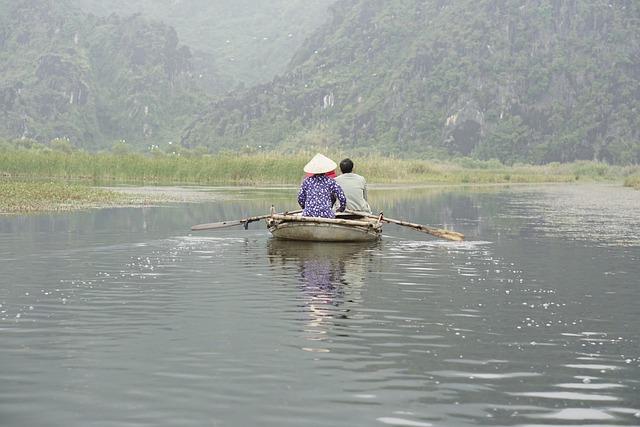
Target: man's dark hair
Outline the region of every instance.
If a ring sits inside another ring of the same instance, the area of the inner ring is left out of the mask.
[[[354,165],[352,160],[348,158],[346,158],[341,161],[339,166],[340,166],[341,171],[343,174],[347,173],[351,173]]]

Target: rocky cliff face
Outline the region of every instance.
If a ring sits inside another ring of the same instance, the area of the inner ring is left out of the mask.
[[[187,47],[180,45],[174,29],[163,25],[147,22],[136,16],[121,18],[114,15],[104,18],[85,15],[71,7],[67,1],[35,0],[0,0],[4,13],[0,42],[3,46],[0,72],[3,76],[0,89],[0,136],[7,138],[34,138],[45,142],[58,137],[69,137],[74,145],[86,148],[96,148],[124,139],[135,144],[145,144],[156,138],[176,138],[185,123],[175,118],[196,112],[201,101],[197,93],[197,80],[192,73],[191,54]]]
[[[243,145],[286,146],[293,141],[308,141],[311,134],[352,151],[375,149],[381,152],[427,154],[436,152],[513,161],[543,162],[594,159],[623,163],[640,161],[640,130],[640,3],[632,0],[531,0],[520,2],[489,0],[399,0],[391,3],[381,0],[350,0],[337,3],[332,11],[333,19],[309,38],[295,56],[288,72],[270,83],[223,99],[188,127],[183,136],[184,145],[210,144],[217,148]]]

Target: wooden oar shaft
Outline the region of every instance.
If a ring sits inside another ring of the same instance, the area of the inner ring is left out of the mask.
[[[212,229],[223,228],[240,225],[247,223],[257,221],[268,217],[271,215],[262,215],[260,216],[251,217],[239,220],[221,221],[221,222],[201,224],[192,226],[191,229],[193,231],[205,230]]]
[[[428,234],[447,239],[456,241],[460,241],[464,240],[464,235],[458,232],[442,229],[434,228],[419,224],[411,223],[406,221],[383,217],[383,221],[386,221],[400,225],[410,227]]]
[[[382,221],[412,228],[431,235],[454,241],[460,241],[464,240],[464,235],[458,232],[442,229],[434,228],[423,225],[386,217],[382,216]],[[370,218],[378,218],[378,216],[366,213],[353,211],[348,211],[352,214]]]
[[[197,231],[214,229],[225,228],[239,225],[243,225],[249,223],[265,219],[272,216],[272,214],[268,214],[264,215],[256,216],[235,220],[223,221],[214,223],[210,223],[195,225],[191,227],[191,231]],[[302,210],[295,210],[297,211],[285,212],[282,214],[294,213],[298,213]]]

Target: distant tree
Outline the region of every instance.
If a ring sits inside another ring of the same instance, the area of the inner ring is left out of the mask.
[[[118,141],[112,145],[110,150],[113,154],[122,155],[130,154],[133,151],[133,147],[124,140],[120,140]]]
[[[56,138],[50,141],[49,145],[52,150],[67,153],[71,153],[74,151],[74,147],[69,139],[65,137],[59,137],[61,138]]]
[[[529,148],[528,144],[531,139],[531,130],[525,125],[520,117],[516,116],[511,116],[500,119],[477,148],[474,155],[483,160],[497,159],[506,164],[512,164],[515,162],[527,160]]]

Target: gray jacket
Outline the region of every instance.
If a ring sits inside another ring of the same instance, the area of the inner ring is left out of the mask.
[[[367,200],[367,187],[365,178],[355,173],[340,174],[335,179],[345,193],[347,200],[347,209],[355,211],[363,211],[371,214],[371,209]]]

